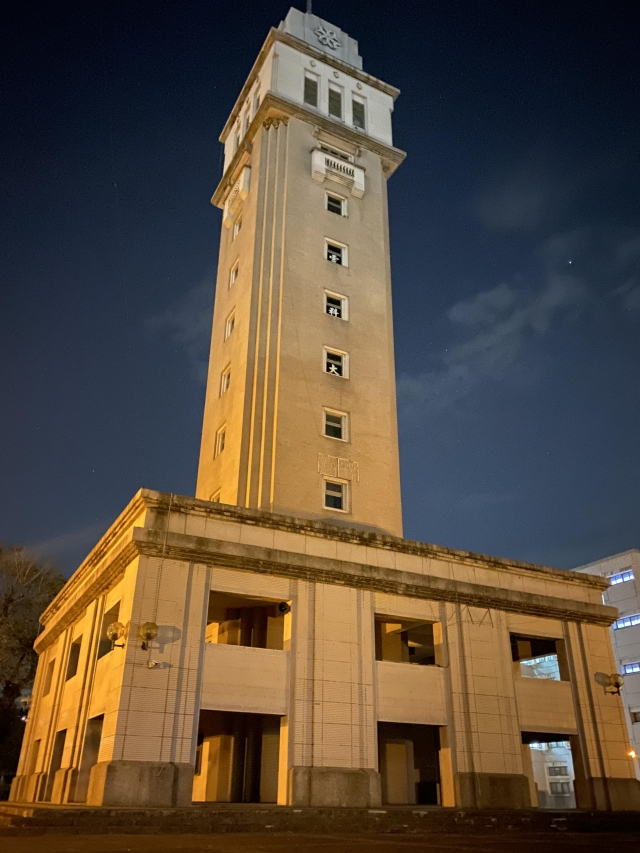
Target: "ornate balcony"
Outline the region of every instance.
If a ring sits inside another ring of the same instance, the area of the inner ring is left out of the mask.
[[[349,187],[352,195],[360,198],[364,196],[365,184],[365,174],[364,169],[352,163],[344,161],[316,147],[312,152],[312,177],[321,183],[327,178],[345,185]]]

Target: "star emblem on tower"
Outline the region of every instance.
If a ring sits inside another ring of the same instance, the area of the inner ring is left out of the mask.
[[[320,43],[334,50],[340,47],[341,44],[334,31],[330,30],[320,24],[314,31]]]

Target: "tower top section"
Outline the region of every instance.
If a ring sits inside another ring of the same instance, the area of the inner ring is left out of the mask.
[[[313,47],[358,69],[362,69],[362,59],[358,52],[358,42],[339,28],[312,13],[304,13],[292,7],[278,28],[282,32],[287,33],[305,42]]]
[[[332,24],[311,13],[291,8],[282,23],[270,30],[220,136],[225,148],[223,185],[237,178],[236,172],[241,160],[248,158],[250,141],[264,121],[295,115],[346,141],[349,152],[365,145],[378,152],[384,159],[385,174],[389,176],[405,156],[392,145],[392,111],[399,89],[364,72],[357,41]],[[217,193],[212,202],[220,204]]]

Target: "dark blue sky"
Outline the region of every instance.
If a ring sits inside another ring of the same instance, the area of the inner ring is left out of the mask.
[[[405,535],[411,538],[566,568],[640,545],[640,117],[637,4],[633,2],[399,2],[316,0],[313,10],[359,39],[365,70],[402,88],[394,117],[396,145],[409,154],[389,186]],[[220,216],[208,202],[222,169],[218,135],[269,28],[287,14],[288,2],[100,2],[15,5],[4,22],[2,120],[3,172],[0,370],[0,541],[31,545],[70,572],[140,486],[187,494],[194,492]]]

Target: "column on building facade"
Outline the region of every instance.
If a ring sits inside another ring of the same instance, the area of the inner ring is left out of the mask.
[[[531,805],[529,784],[523,763],[508,631],[505,614],[495,610],[458,604],[445,604],[442,609],[447,651],[446,667],[448,676],[449,719],[448,734],[451,751],[456,805],[467,807],[527,807]]]

